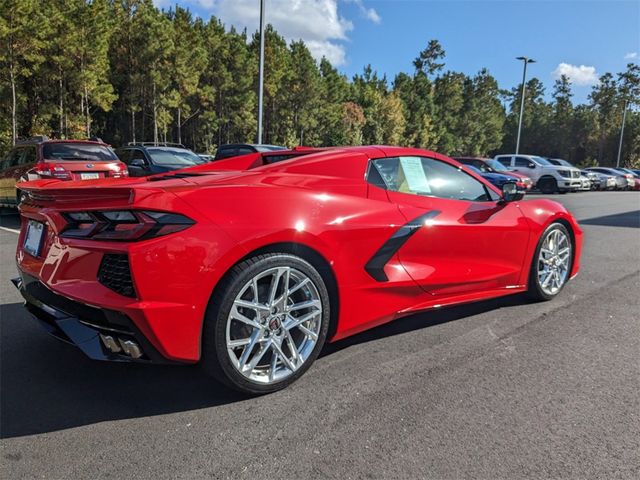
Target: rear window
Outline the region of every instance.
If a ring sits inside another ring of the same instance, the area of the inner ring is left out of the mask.
[[[48,143],[43,146],[43,157],[48,160],[73,161],[111,161],[118,160],[118,158],[111,148],[105,145],[82,143]]]

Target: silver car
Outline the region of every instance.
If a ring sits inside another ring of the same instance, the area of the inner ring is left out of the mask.
[[[626,190],[633,186],[629,184],[628,179],[626,175],[612,168],[604,167],[590,167],[585,170],[605,174],[614,177],[616,182],[615,190]]]

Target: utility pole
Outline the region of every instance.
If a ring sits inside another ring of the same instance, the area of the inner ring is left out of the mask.
[[[617,157],[616,168],[620,167],[621,154],[622,150],[623,140],[624,130],[626,118],[626,114],[628,102],[625,99],[623,114],[619,143]]]
[[[259,81],[258,104],[258,122],[257,143],[262,145],[263,131],[263,97],[264,75],[264,46],[265,42],[264,35],[264,22],[265,24],[264,6],[265,0],[260,0],[260,44],[259,67]]]
[[[531,59],[527,57],[517,57],[517,60],[522,60],[524,64],[521,94],[521,102],[518,127],[516,148],[515,153],[518,154],[519,152],[521,133],[523,119],[524,107],[525,94],[526,84],[525,85],[526,77],[527,65],[530,63],[535,63],[535,60]]]

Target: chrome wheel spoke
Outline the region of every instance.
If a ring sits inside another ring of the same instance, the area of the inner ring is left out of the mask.
[[[264,271],[251,278],[240,290],[235,299],[227,320],[226,337],[227,351],[232,363],[239,373],[248,379],[257,383],[268,384],[278,382],[290,376],[302,366],[312,353],[319,338],[323,307],[317,287],[307,275],[292,267],[276,267]]]
[[[538,258],[537,271],[538,280],[541,290],[548,295],[554,295],[561,289],[568,276],[571,254],[571,244],[567,235],[561,229],[555,229],[548,233],[542,242]]]

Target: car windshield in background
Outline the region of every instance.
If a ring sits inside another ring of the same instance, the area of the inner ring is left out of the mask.
[[[530,157],[537,163],[541,165],[555,166],[553,164],[543,157],[535,156]]]
[[[114,161],[119,159],[110,148],[104,145],[85,143],[46,143],[43,147],[43,158],[49,160],[92,161]]]
[[[490,166],[493,170],[501,172],[508,172],[509,170],[500,162],[494,159],[490,159],[485,162],[488,166]]]
[[[174,148],[150,147],[146,149],[156,165],[170,167],[187,167],[195,165],[202,164],[204,161],[194,153],[190,151],[182,149]]]
[[[287,148],[285,147],[273,145],[255,145],[255,149],[259,152],[277,151],[282,150],[286,150]]]

